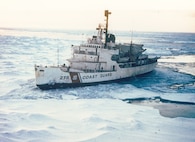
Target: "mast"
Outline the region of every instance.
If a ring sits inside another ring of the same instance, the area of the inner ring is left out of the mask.
[[[106,22],[105,35],[105,48],[106,46],[107,40],[108,36],[107,38],[108,30],[108,20],[109,14],[110,14],[112,13],[107,10],[105,10],[105,14],[104,14],[106,18]]]

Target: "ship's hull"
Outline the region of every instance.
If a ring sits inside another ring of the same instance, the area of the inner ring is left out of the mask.
[[[116,71],[117,70],[112,71],[92,72],[82,72],[67,70],[65,68],[61,67],[49,67],[35,66],[36,85],[41,89],[45,90],[50,89],[66,88],[73,87],[79,87],[92,85],[110,83],[115,82],[119,82],[126,79],[130,78],[130,77],[139,75],[147,73],[152,71],[155,67],[157,63],[158,62],[156,62],[149,64],[140,66],[125,68],[120,68]]]
[[[126,78],[124,78],[113,80],[99,82],[83,83],[57,83],[50,85],[52,84],[48,84],[38,85],[36,86],[42,90],[58,89],[74,88],[78,87],[93,86],[101,84],[107,84],[114,83],[118,83],[126,81],[132,78],[132,76]],[[146,74],[149,72],[145,73]]]

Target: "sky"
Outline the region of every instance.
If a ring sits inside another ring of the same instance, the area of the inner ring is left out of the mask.
[[[143,31],[166,32],[191,32],[195,33],[195,0],[0,0],[0,27],[7,28],[23,28],[56,29],[69,29],[71,30],[88,29],[92,30],[96,28],[99,23],[105,23],[104,10],[108,9],[112,13],[109,18],[109,29],[112,30]]]

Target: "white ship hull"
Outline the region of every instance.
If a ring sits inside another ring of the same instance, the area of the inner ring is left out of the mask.
[[[52,66],[54,67],[49,67],[35,66],[36,85],[41,89],[52,89],[61,88],[76,87],[85,86],[103,83],[118,82],[121,80],[134,76],[144,74],[152,71],[155,67],[157,63],[158,62],[155,62],[150,64],[139,66],[127,68],[121,68],[116,71],[111,71],[105,72],[107,71],[101,72],[83,72],[65,71],[66,69],[63,67],[58,67]]]

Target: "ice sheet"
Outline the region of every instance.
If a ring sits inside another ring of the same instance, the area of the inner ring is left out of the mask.
[[[51,99],[49,100],[19,100],[0,101],[1,106],[0,109],[0,121],[1,119],[0,128],[0,140],[9,142],[14,141],[45,141],[49,142],[60,141],[73,142],[77,141],[94,142],[94,141],[101,142],[106,142],[110,141],[117,142],[142,141],[146,141],[150,142],[155,141],[194,141],[195,137],[193,134],[195,130],[195,119],[179,118],[170,118],[162,117],[156,109],[149,107],[140,106],[129,104],[117,99],[93,99],[59,100]]]

